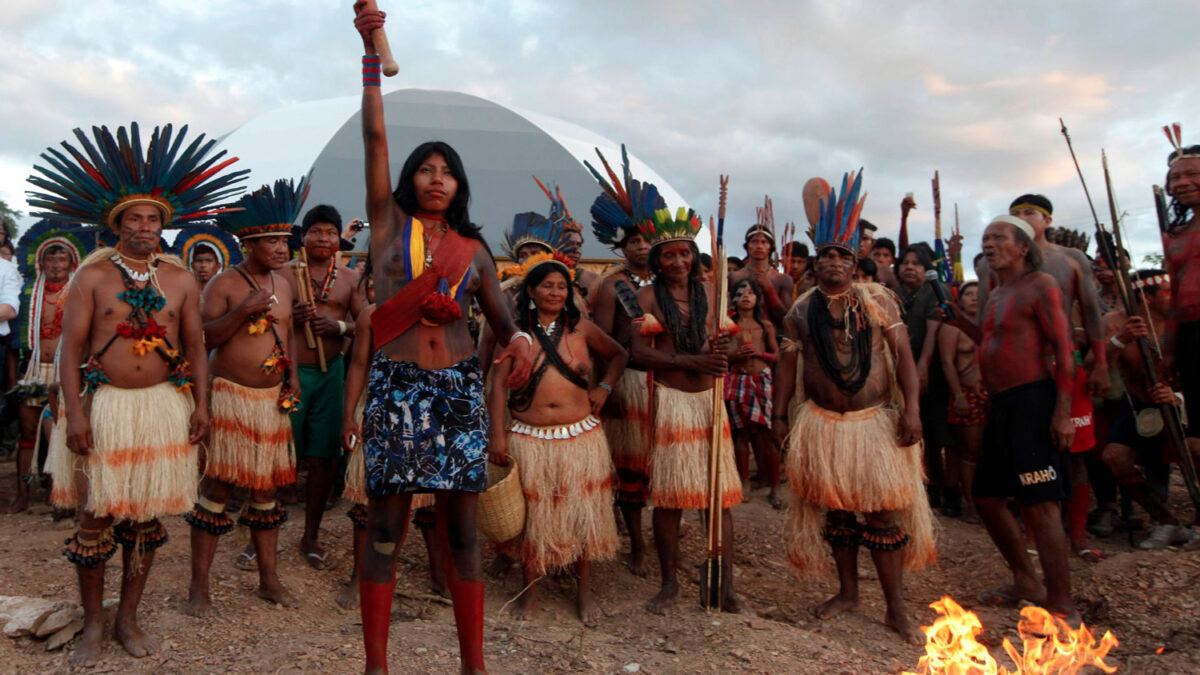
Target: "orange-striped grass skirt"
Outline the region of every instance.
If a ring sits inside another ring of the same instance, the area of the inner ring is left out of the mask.
[[[656,508],[689,510],[708,509],[710,455],[714,425],[712,390],[697,392],[685,392],[655,383],[655,412],[654,447],[650,460],[650,498]],[[720,466],[720,484],[722,508],[729,508],[742,501],[743,495],[735,462],[728,418],[722,401],[717,410],[722,431],[719,456]]]
[[[619,399],[622,405],[623,415],[604,418],[604,429],[614,464],[618,470],[628,470],[644,476],[648,474],[650,458],[650,428],[651,420],[646,372],[626,367],[613,392],[613,397]]]
[[[609,560],[615,557],[617,546],[616,524],[612,506],[612,463],[606,438],[597,419],[590,415],[579,423],[552,427],[534,427],[514,422],[508,433],[509,452],[520,467],[520,478],[526,502],[526,520],[521,547],[522,560],[527,569],[540,574],[581,561]]]
[[[880,406],[843,413],[827,410],[808,400],[801,405],[787,442],[786,469],[790,487],[795,497],[789,514],[788,558],[803,572],[816,569],[828,561],[828,546],[822,536],[826,509],[865,513],[885,511],[900,511],[899,524],[912,538],[905,550],[905,565],[914,570],[934,561],[935,551],[932,514],[923,485],[922,448],[920,443],[906,447],[897,446],[899,412],[892,407]]]
[[[54,479],[52,502],[63,508],[83,508],[98,517],[111,516],[119,520],[148,521],[163,516],[181,514],[191,509],[196,500],[198,480],[198,447],[188,443],[190,420],[194,407],[192,396],[180,392],[170,383],[164,382],[147,388],[129,389],[104,384],[93,394],[87,407],[95,446],[87,456],[72,453],[66,446],[66,420],[64,415],[57,421],[50,440],[49,463]]]
[[[243,386],[222,378],[214,378],[211,389],[212,430],[204,476],[253,490],[266,491],[295,482],[296,464],[291,427],[288,416],[279,410],[277,403],[281,385],[268,388],[252,388]]]

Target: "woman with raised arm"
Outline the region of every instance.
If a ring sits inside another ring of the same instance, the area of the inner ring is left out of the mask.
[[[450,554],[446,565],[464,673],[486,672],[482,658],[483,588],[475,515],[478,495],[486,489],[486,457],[489,432],[480,365],[465,314],[476,299],[500,344],[508,345],[496,362],[514,357],[508,386],[520,386],[529,375],[533,338],[517,331],[502,296],[491,253],[468,215],[469,184],[458,154],[446,142],[424,142],[408,155],[394,189],[391,184],[379,65],[372,34],[383,27],[385,15],[365,0],[355,2],[355,25],[364,42],[362,120],[365,150],[366,208],[371,227],[370,249],[378,304],[371,320],[375,349],[369,372],[362,430],[367,474],[368,534],[360,592],[367,673],[387,672],[387,637],[395,575],[394,553],[403,534],[413,493],[435,493],[440,531],[447,537]]]

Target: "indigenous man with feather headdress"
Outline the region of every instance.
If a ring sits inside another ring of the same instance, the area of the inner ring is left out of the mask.
[[[247,254],[244,262],[214,278],[206,287],[201,308],[207,345],[211,349],[213,429],[197,501],[185,518],[192,527],[192,574],[186,613],[202,618],[213,612],[209,588],[209,574],[219,537],[233,530],[233,523],[224,508],[235,486],[249,491],[249,503],[237,522],[250,529],[253,552],[240,555],[253,558],[259,573],[258,597],[292,608],[299,603],[282,585],[277,574],[277,532],[288,514],[276,500],[276,489],[295,482],[296,464],[289,414],[300,408],[299,377],[292,365],[295,350],[292,316],[296,291],[280,270],[288,260],[288,239],[307,193],[307,180],[302,178],[297,186],[290,180],[279,180],[239,199],[239,210],[221,217],[217,225],[239,239]]]
[[[170,125],[155,129],[144,154],[136,122],[128,129],[93,128],[94,144],[77,128],[83,153],[63,142],[71,158],[52,148],[41,156],[56,169],[34,168],[45,176],[30,176],[29,181],[44,192],[30,192],[29,204],[67,220],[109,227],[120,237],[116,246],[97,249],[83,261],[67,291],[61,342],[61,384],[64,406],[52,438],[50,454],[55,483],[52,498],[60,507],[80,507],[79,529],[66,543],[64,553],[77,569],[84,612],[84,630],[70,661],[72,665],[92,664],[100,657],[104,625],[103,597],[104,565],[122,543],[124,568],[114,634],[131,656],[143,657],[156,651],[159,641],[139,627],[136,613],[156,549],[166,542],[167,534],[158,517],[186,512],[196,498],[197,444],[209,435],[208,380],[197,284],[178,259],[159,252],[160,233],[167,224],[206,217],[222,211],[215,206],[238,190],[246,171],[220,174],[235,158],[218,163],[224,152],[209,154],[217,142],[200,136],[182,152],[186,126],[175,135]]]
[[[87,250],[78,236],[63,231],[68,224],[60,221],[46,220],[33,226],[21,238],[21,271],[27,280],[22,307],[21,338],[28,355],[28,362],[16,388],[18,396],[22,401],[19,411],[18,470],[18,494],[9,512],[18,513],[28,507],[32,489],[40,477],[35,461],[40,443],[43,413],[49,402],[49,388],[58,383],[57,352],[62,331],[67,285]]]
[[[603,190],[591,207],[593,233],[598,241],[621,253],[624,263],[605,272],[593,300],[594,320],[601,330],[615,339],[626,351],[630,351],[634,326],[644,314],[637,301],[637,291],[651,282],[651,274],[648,263],[651,246],[637,227],[638,222],[652,217],[655,210],[665,207],[665,202],[655,191],[653,200],[642,198],[642,184],[632,178],[628,171],[628,162],[623,149],[626,181],[619,180],[600,156],[612,182],[605,180],[588,164]],[[617,472],[618,483],[616,503],[622,513],[631,544],[630,570],[636,575],[645,577],[647,573],[641,511],[646,505],[649,477],[650,445],[650,413],[646,370],[626,366],[603,412],[604,428]],[[632,197],[638,195],[639,212],[635,213]]]
[[[773,323],[780,329],[784,316],[792,304],[793,296],[793,283],[789,276],[776,270],[772,265],[772,258],[776,252],[776,246],[772,203],[768,196],[763,207],[757,208],[757,220],[755,225],[748,229],[745,235],[744,247],[747,253],[746,267],[730,275],[729,282],[731,288],[743,278],[752,278],[763,291],[763,307]]]
[[[785,334],[790,342],[780,359],[774,405],[774,428],[778,441],[787,443],[786,468],[794,498],[789,527],[788,556],[801,572],[811,572],[821,564],[823,538],[831,545],[841,588],[837,594],[814,610],[824,620],[856,607],[858,600],[857,556],[860,545],[870,551],[887,601],[886,623],[910,643],[924,642],[906,609],[902,593],[902,569],[923,566],[934,558],[932,516],[922,481],[917,373],[896,296],[877,283],[851,284],[857,259],[860,174],[843,178],[841,200],[833,189],[822,199],[820,220],[815,229],[817,287],[800,297],[785,318]]]

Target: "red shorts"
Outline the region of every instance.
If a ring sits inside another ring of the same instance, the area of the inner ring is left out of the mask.
[[[969,426],[987,424],[988,397],[986,393],[981,394],[971,390],[965,390],[964,395],[968,404],[968,413],[964,416],[960,416],[956,411],[952,401],[948,411],[947,420],[949,424]]]
[[[1091,450],[1096,444],[1094,429],[1093,405],[1090,393],[1088,389],[1088,376],[1082,366],[1077,365],[1075,375],[1075,388],[1072,404],[1071,419],[1075,429],[1075,435],[1070,449],[1071,453],[1085,452]]]

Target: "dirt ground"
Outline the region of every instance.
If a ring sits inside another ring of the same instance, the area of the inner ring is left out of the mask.
[[[543,581],[541,612],[533,622],[516,622],[502,608],[522,588],[516,571],[503,581],[487,580],[485,656],[493,673],[635,672],[646,673],[895,673],[915,668],[922,649],[904,644],[882,624],[884,605],[868,556],[861,556],[862,600],[858,611],[823,622],[812,617],[811,608],[836,591],[833,575],[811,580],[798,579],[783,554],[784,513],[771,509],[760,490],[751,501],[735,508],[737,588],[746,606],[742,614],[708,614],[699,607],[695,566],[703,557],[703,531],[698,516],[687,514],[683,539],[687,571],[681,601],[667,617],[650,614],[642,607],[658,588],[656,563],[648,579],[632,576],[622,560],[598,564],[594,573],[597,596],[606,616],[596,628],[584,628],[573,613],[573,586],[566,578]],[[142,604],[142,625],[165,639],[161,653],[140,660],[129,657],[116,642],[108,641],[95,673],[359,673],[363,668],[359,612],[341,610],[333,601],[348,574],[351,531],[344,501],[328,511],[321,538],[342,560],[334,571],[311,570],[295,549],[302,529],[302,512],[295,505],[280,535],[282,580],[302,601],[300,609],[286,610],[253,597],[256,574],[236,570],[232,561],[242,545],[235,534],[223,539],[213,569],[213,593],[221,614],[203,621],[181,612],[189,577],[188,528],[180,517],[167,520],[171,540],[158,554]],[[1097,565],[1072,560],[1074,595],[1088,625],[1113,632],[1121,642],[1108,661],[1128,673],[1200,673],[1200,552],[1133,552],[1125,535],[1094,542],[1111,556]],[[1005,566],[981,526],[941,517],[939,566],[906,576],[906,595],[912,615],[924,626],[935,617],[928,604],[947,594],[978,613],[986,630],[982,638],[1006,666],[998,647],[1005,636],[1017,641],[1018,610],[981,607],[975,598],[980,591],[1008,582]],[[422,539],[414,534],[402,548],[389,649],[393,673],[453,673],[459,667],[451,607],[431,599]],[[74,571],[59,552],[73,528],[72,520],[54,522],[43,504],[25,515],[0,515],[0,594],[78,600]],[[0,638],[0,673],[67,673],[66,651],[47,652],[33,640]],[[10,459],[0,464],[0,504],[7,504],[15,489],[14,466]],[[116,597],[120,568],[109,564],[105,598]],[[1181,485],[1173,486],[1172,501],[1181,507],[1186,500]]]

